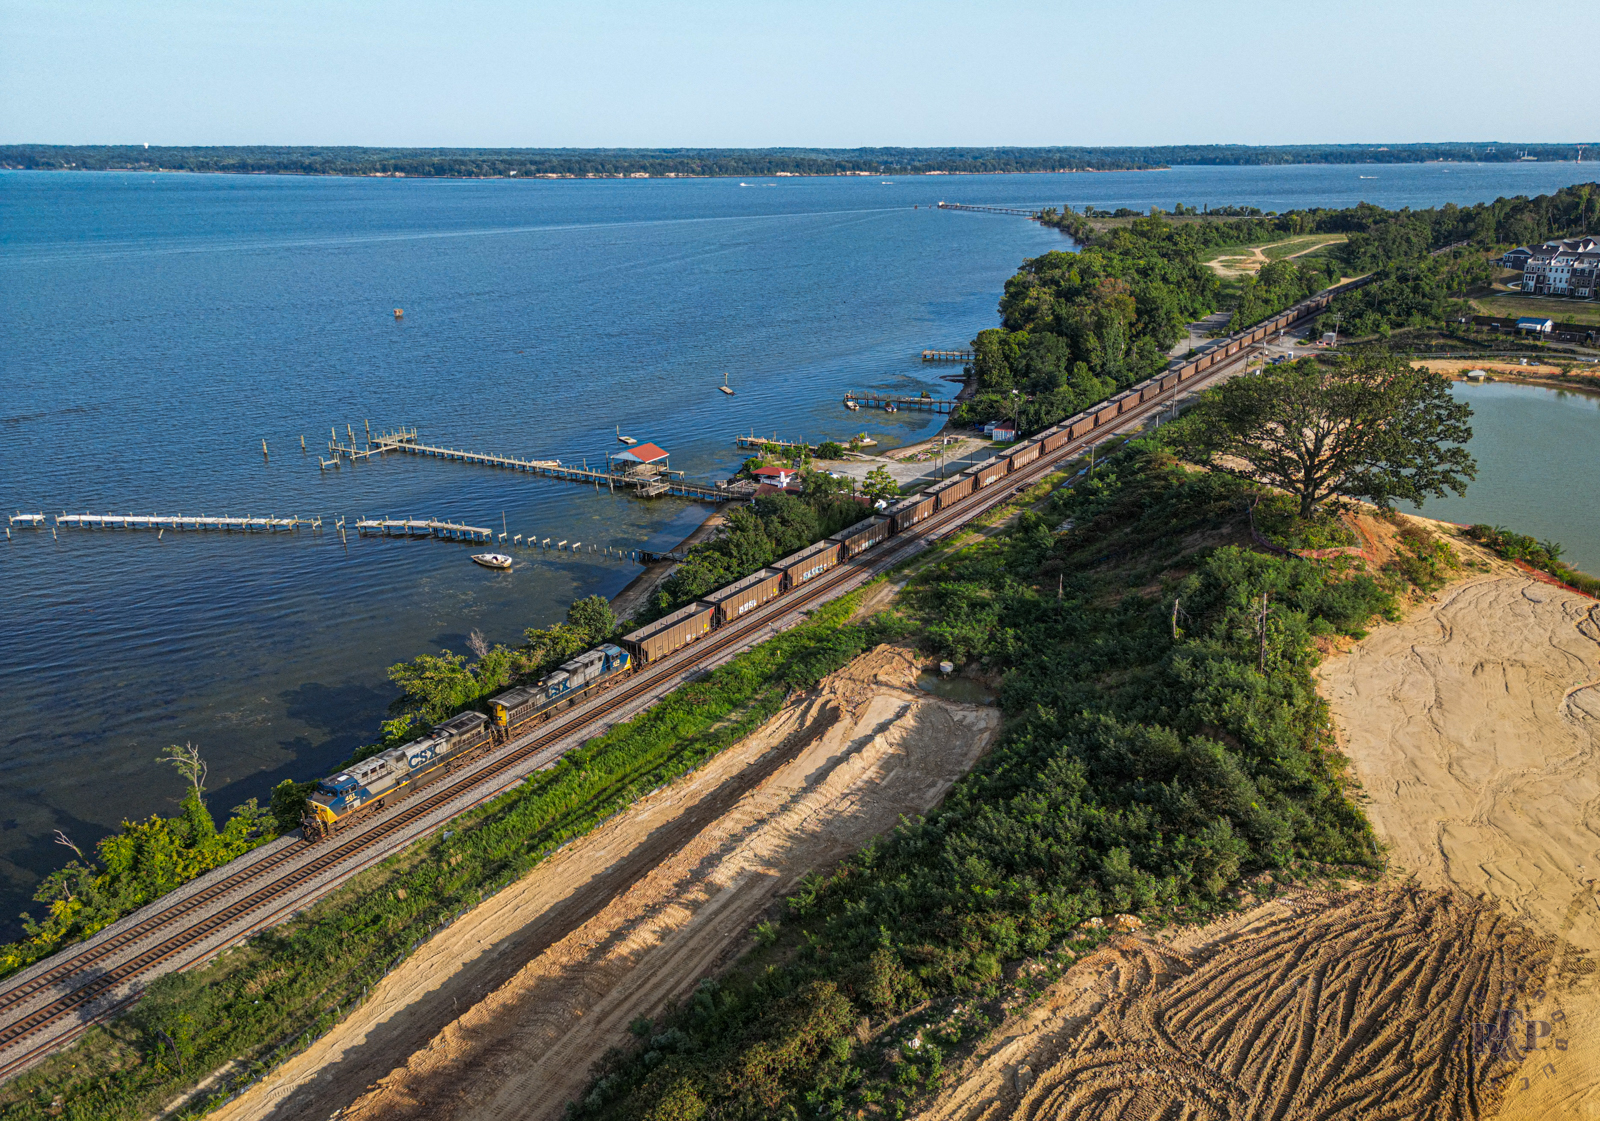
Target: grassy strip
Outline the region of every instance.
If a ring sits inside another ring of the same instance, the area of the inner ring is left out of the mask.
[[[1224,476],[1188,471],[1141,439],[1006,528],[929,563],[904,592],[933,653],[999,678],[1007,731],[991,753],[925,821],[908,822],[828,876],[805,882],[782,926],[758,930],[758,948],[726,977],[706,984],[661,1025],[639,1024],[639,1048],[615,1055],[574,1116],[623,1119],[902,1116],[945,1082],[947,1065],[1108,932],[1123,912],[1152,924],[1201,921],[1236,907],[1256,882],[1311,876],[1329,864],[1369,873],[1381,862],[1370,828],[1348,797],[1325,708],[1311,681],[1318,636],[1353,633],[1396,602],[1384,582],[1328,564],[1245,549],[1250,486]]]
[[[885,636],[892,622],[848,623],[859,592],[824,605],[805,623],[737,657],[702,680],[681,687],[640,716],[596,738],[493,802],[455,821],[451,830],[418,842],[336,892],[297,920],[258,936],[206,968],[159,978],[131,1013],[0,1089],[0,1119],[64,1118],[100,1121],[145,1116],[232,1062],[231,1069],[175,1115],[199,1116],[321,1035],[423,941],[480,901],[524,875],[548,855],[662,784],[681,776],[755,729],[780,708],[790,690],[809,687]]]

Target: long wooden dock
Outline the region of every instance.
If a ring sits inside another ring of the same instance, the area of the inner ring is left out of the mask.
[[[846,392],[844,399],[847,408],[852,401],[860,407],[887,409],[892,403],[898,409],[907,409],[927,411],[946,414],[952,412],[956,402],[951,399],[942,399],[927,397],[915,397],[895,395],[881,395],[873,392],[861,393],[852,390]]]
[[[455,540],[492,541],[496,535],[492,529],[430,519],[381,519],[363,518],[352,523],[358,534],[362,536],[376,535],[381,536],[430,537]]]
[[[926,349],[921,352],[921,361],[926,362],[970,362],[975,360],[975,350],[946,350]]]
[[[1016,215],[1037,219],[1039,212],[1012,208],[952,203],[941,201],[936,205],[940,209],[976,212],[986,212]]]
[[[203,516],[195,515],[105,515],[64,513],[53,518],[56,526],[92,529],[147,529],[292,532],[302,529],[320,530],[323,524],[321,517],[303,518]]]
[[[816,451],[816,447],[805,443],[785,441],[775,437],[761,437],[753,435],[736,435],[736,446],[746,449],[760,449],[768,447],[773,447],[785,452],[798,452],[803,451],[810,455]]]
[[[640,497],[676,496],[717,503],[728,501],[730,497],[721,488],[685,481],[682,471],[656,470],[646,472],[601,469],[563,464],[557,459],[527,459],[424,444],[419,441],[414,428],[372,437],[371,446],[376,453],[392,451],[452,460],[465,463],[518,471],[590,485],[603,486],[612,491],[619,489],[631,490]]]

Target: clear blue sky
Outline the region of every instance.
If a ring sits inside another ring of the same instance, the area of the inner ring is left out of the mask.
[[[1600,122],[1588,60],[1600,35],[1600,1],[1560,0],[1528,5],[1482,0],[1293,3],[1124,0],[1115,4],[838,0],[804,3],[631,0],[0,0],[0,142],[207,144],[280,143],[472,146],[777,146],[1359,142],[1486,139],[1549,141],[1594,139]],[[1525,93],[1517,71],[1529,59],[1558,70]]]

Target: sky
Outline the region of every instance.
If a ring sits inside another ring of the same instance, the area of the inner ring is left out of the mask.
[[[1519,67],[1538,44],[1589,51],[1600,38],[1600,2],[1552,0],[1530,7],[1478,0],[1181,3],[1163,0],[950,3],[873,0],[560,0],[0,0],[0,143],[301,144],[534,147],[1077,145],[1236,143],[1594,140],[1600,131],[1594,98],[1530,89]]]

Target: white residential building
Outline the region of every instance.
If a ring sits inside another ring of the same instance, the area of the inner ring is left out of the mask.
[[[1600,295],[1600,241],[1590,235],[1551,241],[1532,249],[1523,270],[1522,292],[1535,295],[1550,295],[1594,299]]]

